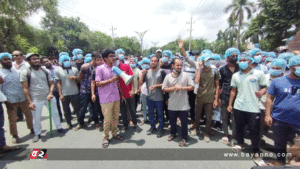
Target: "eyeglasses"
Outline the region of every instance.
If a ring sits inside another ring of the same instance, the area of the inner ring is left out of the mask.
[[[13,57],[16,56],[17,57],[21,55],[12,55]]]

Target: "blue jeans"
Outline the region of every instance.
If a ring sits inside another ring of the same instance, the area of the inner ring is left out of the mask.
[[[173,111],[169,110],[169,115],[171,127],[171,134],[172,136],[176,136],[177,132],[177,117],[179,117],[181,122],[181,138],[186,140],[187,142],[188,134],[188,112],[190,111]]]
[[[4,111],[2,106],[2,102],[0,102],[0,148],[6,145],[5,137],[4,132],[4,128],[3,130],[4,124]]]
[[[149,117],[150,121],[151,128],[156,128],[155,125],[154,113],[154,109],[155,107],[158,115],[158,119],[159,125],[158,129],[163,129],[163,101],[154,101],[147,99]]]
[[[273,118],[273,130],[275,145],[275,150],[276,156],[279,152],[281,156],[277,156],[277,161],[281,162],[281,163],[285,164],[285,157],[287,156],[282,157],[282,154],[285,154],[285,156],[287,152],[286,148],[287,142],[289,139],[289,135],[292,135],[294,139],[296,132],[299,136],[300,134],[300,125],[295,125],[285,122],[280,121]]]
[[[87,94],[80,93],[80,97],[79,95],[80,101],[80,107],[81,105],[80,109],[78,119],[79,124],[82,126],[84,125],[84,121],[86,110],[87,112],[87,108],[90,102],[91,105],[91,113],[93,113],[93,119],[95,122],[95,124],[99,124],[98,116],[98,112],[96,111],[95,110],[95,104],[92,100],[91,98],[91,94],[87,93]]]

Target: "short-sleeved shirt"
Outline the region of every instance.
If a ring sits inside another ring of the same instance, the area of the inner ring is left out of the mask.
[[[231,83],[232,75],[240,70],[238,65],[237,64],[233,73],[229,68],[228,65],[224,65],[226,66],[221,67],[219,71],[220,75],[220,82],[219,80],[220,87],[222,90],[221,98],[225,100],[229,100],[231,88],[230,83]]]
[[[44,68],[41,68],[37,71],[31,68],[30,82],[29,87],[29,91],[31,98],[32,101],[42,101],[47,100],[47,97],[49,93],[49,86],[48,81],[53,81],[53,79],[49,70],[44,69],[48,74],[48,80],[47,82],[47,77],[43,70],[40,70]],[[26,69],[22,71],[20,75],[20,82],[23,82],[28,81],[28,76],[27,78],[28,70],[29,69]]]
[[[54,92],[58,92],[57,85],[57,81],[55,77],[55,69],[60,67],[53,65],[52,66],[51,70],[50,68],[52,79],[53,77],[54,86],[55,84]]]
[[[152,90],[150,90],[150,87],[154,85],[161,84],[162,84],[165,77],[166,76],[164,71],[160,69],[155,70],[157,71],[152,71],[150,68],[145,75],[143,81],[146,82],[146,85],[148,93],[147,97],[149,100],[156,101],[163,101],[163,95],[162,88],[156,88]]]
[[[124,80],[120,77],[119,76],[119,80],[120,86],[121,88],[125,98],[129,98],[131,97],[130,94],[129,94],[132,89],[132,84],[130,83],[127,87],[125,84]],[[119,66],[120,70],[121,70],[128,75],[133,75],[133,73],[129,65],[122,63],[121,62]]]
[[[178,90],[180,91],[175,91],[169,92],[168,109],[168,110],[175,111],[186,111],[190,109],[190,107],[188,97],[188,91],[186,90]],[[194,88],[194,83],[192,79],[188,74],[189,73],[182,72],[178,77],[174,77],[173,78],[172,73],[168,74],[165,78],[162,85],[162,89],[169,87],[175,86],[177,84],[181,86],[182,87],[193,86]]]
[[[30,64],[27,62],[23,60],[21,64],[19,66],[16,62],[15,60],[12,64],[12,65],[15,69],[21,72],[22,71],[30,67]]]
[[[60,67],[55,70],[55,76],[56,80],[57,80],[61,81],[62,95],[65,96],[77,95],[79,92],[77,84],[78,83],[74,80],[70,80],[69,78],[70,76],[74,76],[78,77],[78,72],[77,68],[73,67],[72,67],[69,69],[65,69],[61,67]]]
[[[10,70],[2,68],[0,68],[0,76],[2,76],[4,80],[4,82],[1,88],[0,88],[6,96],[8,101],[11,103],[17,103],[25,101],[26,99],[23,92],[22,85],[20,82],[20,72],[15,69],[16,68],[11,68]]]
[[[133,74],[134,78],[133,77],[134,85],[134,90],[135,94],[136,94],[139,87],[138,80],[140,72],[140,69],[139,68],[136,68],[132,69]]]
[[[255,94],[255,92],[259,91],[261,86],[262,87],[266,87],[267,85],[265,78],[265,76],[263,72],[255,69],[251,69],[251,71],[246,74],[245,75],[242,71],[236,72],[232,77],[231,83],[231,87],[236,88],[237,88],[237,95],[234,104],[234,109],[236,109],[242,111],[254,113],[260,113],[260,109],[259,104],[260,100]]]
[[[118,87],[118,83],[116,82],[112,82],[114,83],[110,83],[102,87],[98,87],[99,98],[100,100],[100,104],[103,104],[112,103],[120,100],[120,97]],[[110,68],[105,62],[103,65],[97,67],[95,73],[96,71],[95,81],[105,81],[110,79],[114,77],[115,75],[114,71],[113,73],[111,66]]]
[[[268,94],[275,96],[275,100],[273,105],[272,116],[274,119],[292,124],[294,124],[299,125],[300,121],[300,80],[296,79],[292,79],[286,76],[284,76],[279,78],[275,78],[272,82],[268,90]]]
[[[214,102],[215,90],[216,90],[215,83],[217,81],[219,81],[220,76],[218,71],[219,70],[210,68],[208,71],[201,70],[199,86],[198,90],[197,95],[196,97],[201,100],[202,103],[212,103]]]
[[[90,62],[88,66],[86,69],[84,69],[81,67],[80,73],[83,73],[83,76],[80,87],[80,93],[89,94],[91,93],[91,84],[92,76],[92,72],[94,68],[91,64]]]

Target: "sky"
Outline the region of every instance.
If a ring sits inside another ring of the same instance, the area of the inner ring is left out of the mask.
[[[224,12],[225,7],[232,3],[232,0],[162,0],[152,0],[148,1],[134,0],[107,0],[103,1],[95,0],[58,0],[58,9],[60,15],[70,17],[80,17],[81,21],[85,23],[91,31],[100,31],[112,36],[112,31],[111,30],[112,26],[117,29],[113,32],[115,37],[119,37],[126,36],[130,37],[134,36],[139,39],[139,37],[135,31],[140,32],[148,31],[144,34],[143,42],[143,48],[148,49],[155,45],[152,43],[158,42],[157,47],[162,46],[180,37],[183,39],[189,38],[190,34],[190,26],[191,18],[191,16],[193,21],[192,30],[192,38],[202,38],[206,39],[210,42],[216,40],[218,31],[221,30],[225,30],[228,26],[227,18],[230,16]],[[40,24],[42,19],[45,15],[44,11],[39,11],[27,19],[29,24],[37,28],[41,28]],[[256,0],[251,1],[256,2]]]

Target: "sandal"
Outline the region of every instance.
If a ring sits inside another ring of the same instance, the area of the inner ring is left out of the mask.
[[[180,118],[177,118],[177,124],[180,125],[181,125],[181,123]]]
[[[109,144],[108,140],[103,140],[102,146],[103,148],[107,148],[109,145]]]
[[[114,137],[113,138],[117,140],[122,141],[124,140],[123,136],[119,135],[118,135]]]
[[[257,158],[254,157],[252,158],[256,165],[259,166],[267,166],[267,165],[264,161],[264,160],[259,157]]]
[[[196,135],[200,134],[200,131],[198,131],[194,129],[191,134],[194,136],[198,136]]]
[[[169,135],[167,140],[170,141],[171,141],[176,138],[176,136],[170,135],[170,137]]]
[[[81,125],[77,125],[74,130],[77,131],[81,129],[83,127]]]
[[[95,126],[97,130],[98,129],[100,128],[100,124],[96,124]]]
[[[204,141],[208,143],[209,141],[210,143],[210,139],[208,135],[204,135]]]
[[[186,145],[186,140],[184,139],[183,138],[181,142],[180,140],[179,146],[182,147]]]
[[[228,145],[229,140],[228,137],[224,136],[223,138],[222,136],[222,143],[226,145]]]

